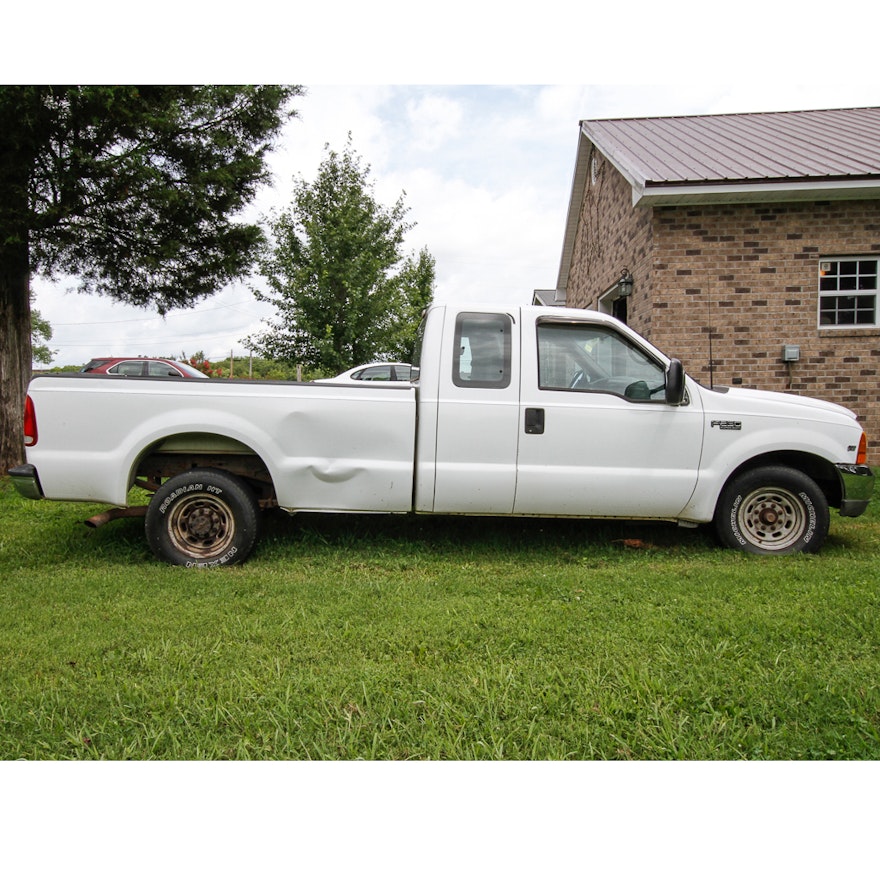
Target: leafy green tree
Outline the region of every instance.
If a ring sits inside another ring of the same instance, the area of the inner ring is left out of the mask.
[[[325,157],[312,184],[301,178],[296,182],[291,207],[269,221],[273,242],[259,262],[270,292],[255,291],[256,297],[273,305],[279,313],[266,332],[244,341],[264,357],[289,363],[299,363],[331,374],[371,360],[408,360],[412,357],[421,311],[431,302],[436,263],[425,248],[418,256],[402,254],[405,234],[414,226],[404,220],[408,211],[401,196],[389,209],[376,202],[369,168],[353,150],[350,137],[342,155],[325,147]]]
[[[189,306],[248,272],[261,242],[261,230],[238,216],[267,178],[266,154],[282,125],[293,113],[286,106],[303,91],[300,87],[262,86],[0,86],[0,413],[0,473],[22,460],[22,411],[32,356],[29,284],[31,273],[67,273],[79,277],[81,290],[165,313],[172,308]]]
[[[31,308],[30,316],[31,324],[32,362],[49,365],[55,352],[48,348],[48,343],[51,339],[53,334],[49,322],[43,318],[38,310]]]

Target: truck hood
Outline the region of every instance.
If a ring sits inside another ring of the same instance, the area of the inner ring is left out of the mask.
[[[795,394],[740,388],[717,387],[713,390],[701,385],[700,389],[707,407],[721,411],[759,413],[769,415],[782,415],[799,418],[827,420],[831,417],[856,420],[857,416],[855,412],[841,405],[824,400]]]

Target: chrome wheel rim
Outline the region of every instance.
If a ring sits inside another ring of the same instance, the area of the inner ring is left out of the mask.
[[[763,487],[752,492],[745,497],[739,507],[737,514],[737,524],[744,537],[758,547],[770,550],[782,550],[792,547],[802,538],[808,522],[807,510],[801,498],[791,491],[777,487]]]

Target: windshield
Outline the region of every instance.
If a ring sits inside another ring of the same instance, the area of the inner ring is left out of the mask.
[[[175,361],[175,366],[187,376],[194,378],[208,378],[204,373],[186,363]]]

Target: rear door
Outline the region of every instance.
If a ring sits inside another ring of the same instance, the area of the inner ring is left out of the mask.
[[[519,435],[519,324],[513,313],[478,311],[456,313],[455,309],[446,309],[443,338],[452,342],[442,347],[436,399],[436,419],[426,410],[422,429],[432,425],[435,429],[433,505],[426,508],[438,512],[508,514],[512,512],[516,488],[516,466]],[[426,398],[432,391],[422,386],[422,407],[426,409]]]

